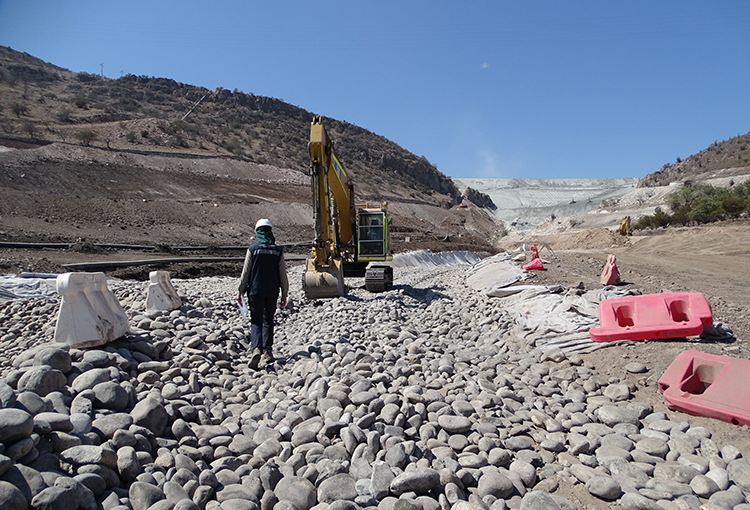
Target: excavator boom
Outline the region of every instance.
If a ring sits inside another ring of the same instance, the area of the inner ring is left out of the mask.
[[[305,294],[308,299],[332,297],[344,295],[346,291],[344,275],[365,276],[367,289],[380,291],[388,287],[392,281],[392,269],[386,265],[384,270],[366,274],[368,263],[392,259],[388,249],[388,216],[383,204],[378,209],[355,208],[353,186],[343,165],[333,152],[333,145],[323,125],[321,117],[315,116],[311,124],[309,150],[311,161],[310,170],[315,230],[312,255],[307,261],[303,282]]]

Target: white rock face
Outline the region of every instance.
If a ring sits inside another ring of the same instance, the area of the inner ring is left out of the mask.
[[[553,214],[558,217],[582,215],[600,206],[603,201],[618,199],[635,188],[639,178],[609,178],[605,179],[453,179],[461,191],[469,187],[473,188],[490,196],[497,207],[493,215],[505,224],[507,228],[519,232],[527,232],[549,220]]]

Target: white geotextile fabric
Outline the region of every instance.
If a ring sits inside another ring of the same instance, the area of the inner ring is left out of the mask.
[[[512,285],[514,286],[499,288],[501,287],[493,287],[485,291],[485,294],[489,297],[505,297],[522,292],[527,290],[551,292],[551,287],[540,285]]]
[[[587,331],[591,328],[597,326],[599,321],[598,306],[602,300],[618,298],[631,294],[628,290],[610,286],[602,289],[592,290],[580,295],[573,291],[562,294],[555,294],[545,290],[536,289],[526,290],[503,299],[503,308],[510,313],[517,325],[527,332],[527,336],[542,336],[553,333],[560,334]]]
[[[504,252],[481,260],[468,269],[466,273],[466,284],[473,289],[479,291],[491,296],[494,290],[498,289],[502,289],[526,278],[525,273],[522,268],[512,261],[508,253]]]
[[[522,285],[510,286],[526,278],[526,272],[514,262],[509,253],[502,253],[482,260],[472,266],[466,273],[466,285],[488,296],[502,299],[502,307],[515,319],[517,336],[539,338],[548,335],[559,335],[586,332],[599,324],[598,305],[602,300],[622,297],[631,294],[630,291],[611,286],[586,292],[580,295],[577,291],[569,291],[563,294],[560,286]]]
[[[45,298],[57,295],[56,288],[56,281],[57,275],[39,275],[39,277],[21,277],[10,275],[0,275],[0,299],[14,299]]]
[[[410,252],[395,254],[392,261],[388,264],[394,267],[424,267],[441,266],[464,265],[471,265],[477,263],[481,258],[475,253],[467,251],[457,251],[433,253],[431,250],[416,250]]]

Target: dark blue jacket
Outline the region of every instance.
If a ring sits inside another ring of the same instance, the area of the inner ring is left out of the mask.
[[[248,248],[239,288],[240,294],[257,295],[262,294],[271,295],[278,294],[280,289],[285,298],[288,294],[288,284],[282,247],[273,244],[261,243],[255,243]]]

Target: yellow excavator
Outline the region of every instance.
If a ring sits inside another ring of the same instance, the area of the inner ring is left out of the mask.
[[[631,220],[630,215],[627,215],[622,221],[619,230],[619,234],[623,236],[630,236],[632,235],[631,224]]]
[[[312,299],[342,296],[346,294],[345,277],[365,277],[365,286],[368,291],[377,292],[385,290],[391,286],[393,281],[392,266],[372,264],[393,260],[389,244],[389,231],[390,217],[387,210],[387,202],[378,205],[355,204],[353,186],[343,165],[333,152],[333,144],[326,131],[320,116],[315,116],[311,124],[309,150],[311,161],[310,175],[312,188],[315,235],[311,257],[307,260],[303,286],[306,297]]]

